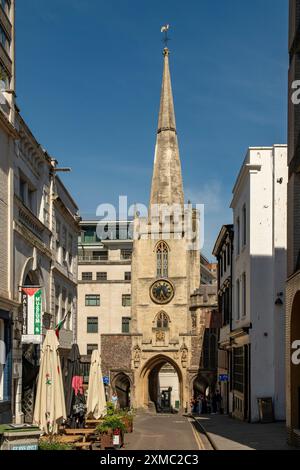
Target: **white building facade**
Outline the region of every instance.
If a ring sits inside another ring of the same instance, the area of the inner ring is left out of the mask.
[[[130,222],[124,221],[115,222],[115,230],[107,234],[108,224],[94,220],[92,221],[82,221],[80,225],[80,233],[78,245],[79,256],[78,277],[78,326],[77,337],[80,354],[90,356],[93,349],[101,349],[101,335],[130,334],[131,306],[131,275],[132,239],[130,233]]]
[[[232,348],[232,366],[230,382],[230,398],[232,402],[232,413],[235,417],[253,422],[258,421],[261,417],[259,411],[258,398],[272,398],[275,419],[285,420],[285,406],[284,323],[284,289],[286,274],[286,247],[287,241],[286,228],[287,182],[288,178],[287,159],[287,145],[276,145],[272,147],[249,148],[233,190],[233,198],[232,203],[234,227],[233,275],[232,330],[229,335]]]

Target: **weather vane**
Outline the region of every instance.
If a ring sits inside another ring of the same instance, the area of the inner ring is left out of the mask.
[[[170,38],[168,36],[169,24],[165,24],[167,25],[162,26],[161,31],[161,33],[164,33],[164,37],[162,41],[164,42],[166,49],[168,45],[168,43],[170,40]]]

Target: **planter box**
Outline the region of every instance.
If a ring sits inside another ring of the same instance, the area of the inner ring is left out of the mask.
[[[112,448],[113,448],[113,439],[112,432],[108,432],[110,433],[103,433],[100,435],[101,449]]]
[[[13,432],[7,431],[3,433],[2,437],[2,441],[1,445],[0,450],[38,450],[38,445],[41,432],[40,430],[34,430],[36,431],[30,430],[32,431],[27,431]]]
[[[125,418],[122,418],[122,421],[125,426],[125,432],[128,433],[132,433],[133,431],[133,422]]]

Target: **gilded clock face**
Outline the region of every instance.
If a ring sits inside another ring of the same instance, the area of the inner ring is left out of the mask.
[[[174,295],[174,288],[172,284],[167,280],[156,280],[152,285],[150,289],[150,296],[152,300],[156,303],[160,304],[164,304],[168,303],[173,299]]]

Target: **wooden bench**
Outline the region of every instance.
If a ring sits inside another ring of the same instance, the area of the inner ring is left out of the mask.
[[[85,449],[89,450],[92,450],[92,442],[76,442],[74,445],[74,446],[77,450],[80,449],[87,450]]]
[[[79,428],[77,429],[65,429],[65,431],[64,431],[66,435],[82,435],[87,436],[91,434],[94,434],[95,430],[94,428]]]
[[[82,436],[71,435],[69,436],[63,435],[58,437],[58,441],[65,444],[78,442],[79,441],[84,437]]]

